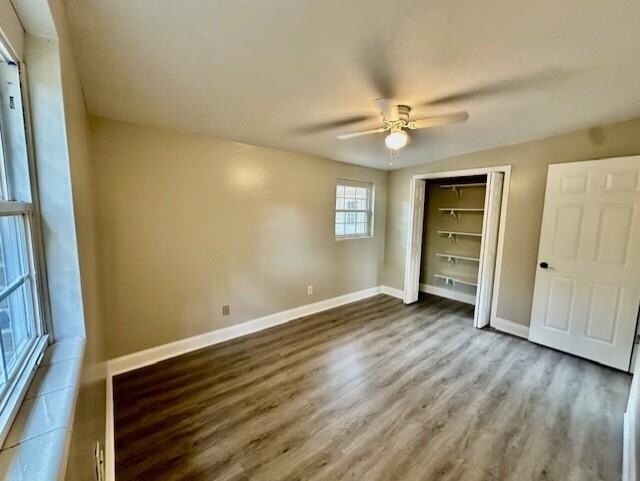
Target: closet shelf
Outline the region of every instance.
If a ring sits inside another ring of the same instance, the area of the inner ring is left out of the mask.
[[[446,189],[450,189],[452,190],[460,188],[466,188],[481,187],[486,186],[486,182],[480,182],[482,183],[477,183],[455,184],[444,184],[440,186],[441,188]]]
[[[477,287],[477,279],[471,278],[467,278],[456,275],[438,274],[434,274],[434,278],[443,279],[447,285],[455,286],[456,283],[461,284],[468,285],[473,287]]]
[[[480,259],[477,257],[473,257],[456,254],[437,252],[435,256],[440,257],[446,258],[450,262],[457,260],[462,260],[472,262],[478,262],[479,264]]]
[[[439,211],[444,212],[449,212],[447,211],[456,212],[484,212],[484,208],[439,208]]]
[[[438,210],[442,213],[449,213],[449,215],[453,217],[458,221],[460,213],[484,213],[484,208],[439,208]]]
[[[439,230],[437,231],[439,235],[445,235],[450,239],[455,240],[457,237],[464,236],[481,238],[483,234],[479,233],[475,233],[465,232],[453,231]]]
[[[455,184],[444,184],[439,186],[443,189],[448,189],[456,193],[457,197],[460,198],[462,197],[462,189],[466,188],[481,187],[486,186],[486,182],[479,182],[477,183]]]

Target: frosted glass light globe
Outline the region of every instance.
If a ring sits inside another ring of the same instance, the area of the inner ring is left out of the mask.
[[[408,140],[408,136],[406,132],[402,131],[398,131],[392,132],[385,138],[385,143],[388,148],[392,150],[398,150],[406,146]]]

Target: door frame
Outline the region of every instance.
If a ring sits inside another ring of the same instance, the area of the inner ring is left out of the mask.
[[[411,256],[413,233],[417,226],[414,225],[415,197],[415,189],[417,181],[445,178],[465,177],[479,175],[486,175],[492,172],[500,172],[504,174],[503,193],[501,203],[498,236],[498,241],[491,306],[490,325],[493,326],[496,318],[497,302],[499,295],[503,256],[505,230],[510,188],[511,165],[496,166],[448,171],[439,171],[412,175],[410,182],[410,203],[408,215],[408,224],[405,254],[405,276],[403,290],[403,301],[407,304],[408,292],[408,287],[412,281],[419,283],[420,265],[422,254],[422,249],[418,249],[419,255]],[[409,272],[417,272],[418,280],[408,279]],[[421,243],[424,234],[420,235]],[[425,195],[425,205],[427,200]]]

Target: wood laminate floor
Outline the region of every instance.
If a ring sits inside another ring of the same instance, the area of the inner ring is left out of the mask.
[[[412,480],[555,480],[559,481],[620,480],[623,414],[631,376],[497,332],[472,329],[472,307],[432,296],[410,307],[395,299],[383,295],[305,318],[276,328],[121,375],[114,380],[117,481],[199,481],[356,480],[379,481]]]

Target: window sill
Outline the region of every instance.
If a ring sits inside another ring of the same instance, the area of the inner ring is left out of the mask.
[[[65,469],[74,411],[79,385],[84,343],[84,338],[78,337],[63,340],[49,346],[29,388],[2,448],[0,452],[0,479],[16,481],[49,481],[62,479]]]
[[[335,241],[345,241],[349,240],[368,239],[373,239],[373,235],[364,235],[360,236],[351,236],[339,237],[335,237]]]

